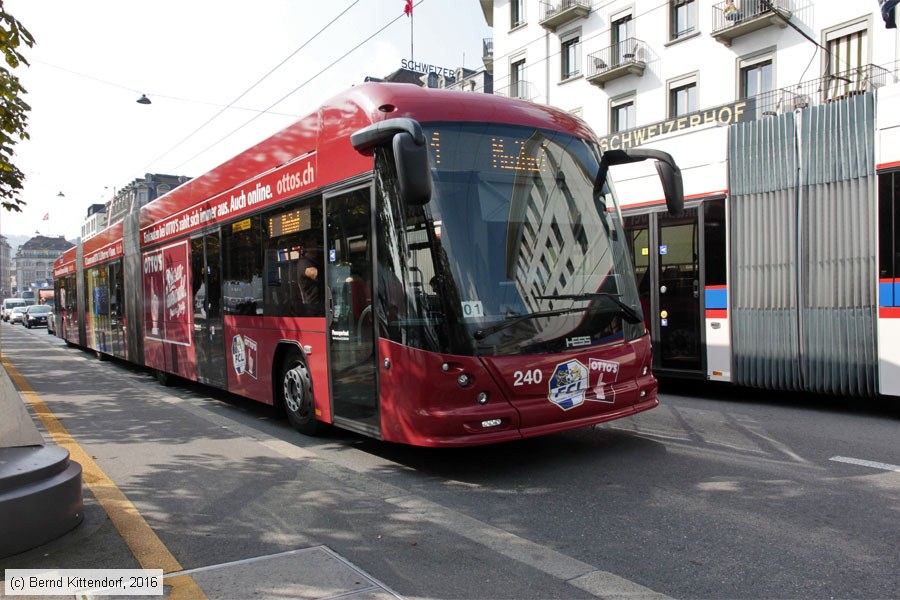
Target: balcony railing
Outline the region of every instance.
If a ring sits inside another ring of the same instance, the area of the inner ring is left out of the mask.
[[[494,94],[496,95],[532,101],[538,97],[537,86],[531,82],[525,81],[517,81],[505,87],[495,89]]]
[[[829,75],[791,87],[778,89],[755,96],[754,100],[758,117],[764,117],[836,101],[852,96],[872,91],[894,81],[894,76],[889,70],[870,64]]]
[[[790,18],[794,9],[794,0],[736,0],[731,4],[726,0],[712,6],[712,29],[711,34],[716,40],[730,46],[732,40],[736,38],[770,26],[787,27],[786,20]]]
[[[612,134],[606,138],[608,142],[615,137],[615,144],[625,148],[649,142],[652,138],[691,127],[717,122],[725,125],[762,119],[772,118],[776,115],[804,109],[812,106],[838,102],[854,96],[871,92],[883,86],[900,81],[898,63],[889,64],[890,69],[874,65],[866,65],[802,83],[798,85],[779,89],[714,107],[707,107],[685,115],[680,115],[658,123],[645,124]]]
[[[493,38],[483,38],[483,57],[488,57],[493,58]]]
[[[606,82],[628,75],[642,76],[648,60],[648,52],[646,43],[636,38],[628,38],[587,56],[586,80],[603,88]]]
[[[539,24],[544,27],[552,31],[558,27],[577,19],[587,17],[591,10],[591,5],[590,0],[556,0],[554,1],[544,1],[540,2],[540,11]]]
[[[483,38],[483,52],[482,61],[486,69],[489,73],[493,73],[493,38]]]

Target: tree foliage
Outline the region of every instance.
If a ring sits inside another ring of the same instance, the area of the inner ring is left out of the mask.
[[[27,131],[28,112],[32,109],[23,99],[26,91],[12,71],[22,64],[30,65],[20,51],[23,44],[31,48],[34,43],[33,37],[23,25],[5,10],[2,0],[0,0],[0,52],[5,60],[5,64],[0,63],[0,206],[10,211],[20,211],[25,202],[18,197],[23,187],[24,175],[12,162],[15,144],[30,137]]]

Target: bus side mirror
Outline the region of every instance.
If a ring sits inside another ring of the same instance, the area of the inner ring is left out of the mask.
[[[409,133],[403,132],[396,134],[393,138],[393,148],[401,196],[408,205],[422,206],[430,202],[432,190],[432,177],[426,148],[424,144],[417,144]]]
[[[657,150],[637,148],[628,151],[618,150],[612,150],[605,152],[601,158],[600,167],[595,185],[595,190],[601,189],[605,183],[609,166],[637,162],[649,159],[655,160],[655,166],[663,188],[668,212],[671,216],[680,216],[684,209],[683,181],[681,171],[670,154]]]
[[[359,152],[367,152],[391,142],[393,149],[401,196],[406,204],[420,206],[426,204],[431,200],[432,180],[424,134],[418,121],[407,118],[397,118],[378,122],[351,134],[351,143]]]

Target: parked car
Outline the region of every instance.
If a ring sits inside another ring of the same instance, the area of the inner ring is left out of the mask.
[[[47,333],[52,335],[56,335],[55,322],[55,312],[51,310],[47,317]]]
[[[7,298],[2,301],[2,305],[0,305],[0,317],[4,321],[9,322],[10,315],[13,308],[17,306],[26,306],[26,300],[21,298]]]
[[[33,305],[26,308],[23,319],[23,323],[27,329],[38,326],[47,326],[48,318],[52,311],[50,306],[42,305]]]
[[[19,323],[23,323],[23,319],[25,311],[28,307],[24,306],[17,306],[13,308],[10,313],[9,320],[11,324]]]

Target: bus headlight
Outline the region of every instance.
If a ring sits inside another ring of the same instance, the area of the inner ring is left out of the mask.
[[[476,400],[479,405],[483,405],[487,404],[489,397],[487,392],[485,391],[484,391],[477,393]]]
[[[467,387],[471,382],[471,376],[465,373],[462,374],[457,377],[457,382],[460,387]]]

